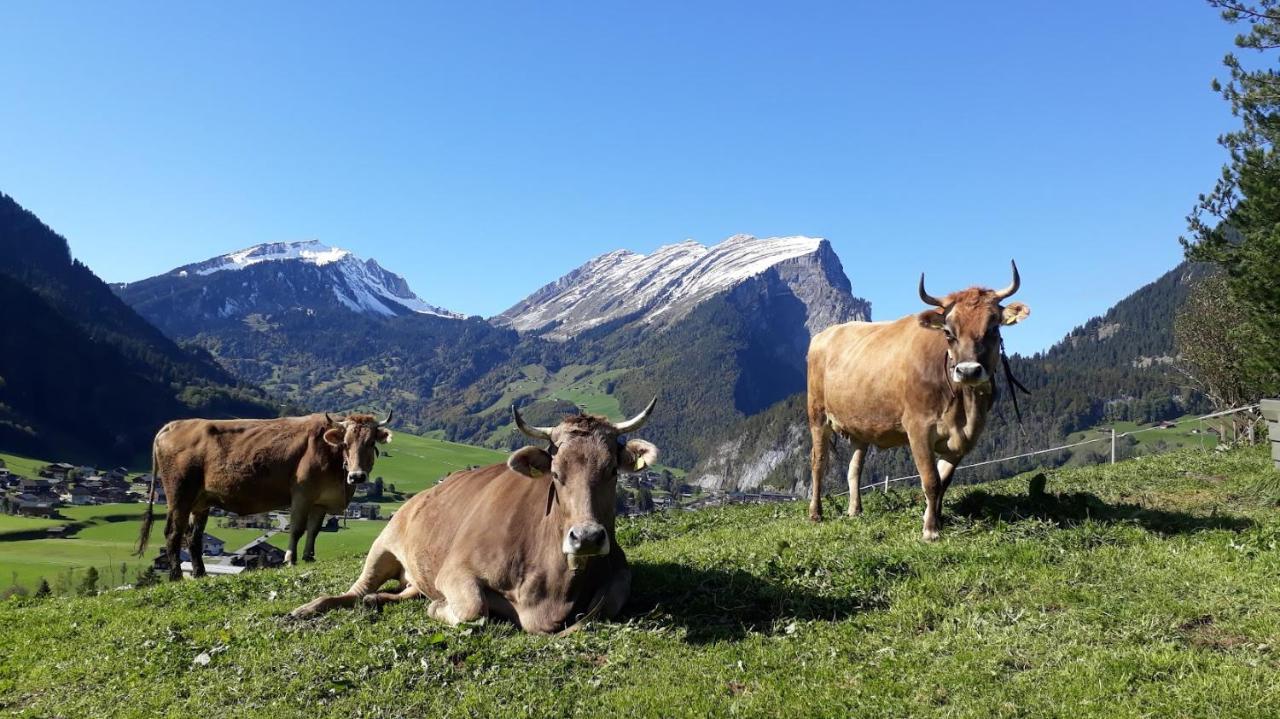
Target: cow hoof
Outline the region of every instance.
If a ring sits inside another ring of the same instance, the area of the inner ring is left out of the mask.
[[[823,518],[821,513],[816,513],[811,511],[809,514],[809,520],[812,522],[822,522]]]
[[[309,604],[303,605],[293,610],[288,616],[289,619],[300,620],[308,619],[317,615],[317,612],[310,602]]]
[[[858,508],[851,508],[848,513],[848,516],[853,517],[860,517],[863,515],[863,511],[860,507]]]
[[[922,534],[922,540],[926,542],[934,542],[938,541],[940,534],[938,530],[925,529]]]
[[[316,561],[314,556],[304,556],[302,559],[303,562],[308,562],[308,563]]]

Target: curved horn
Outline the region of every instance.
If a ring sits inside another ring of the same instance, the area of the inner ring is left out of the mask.
[[[393,410],[389,410],[386,418],[377,424],[379,427],[383,426],[389,423],[393,416]]]
[[[619,434],[625,434],[629,432],[637,430],[647,422],[652,411],[656,405],[657,397],[655,396],[641,413],[632,418],[620,423],[615,424],[615,428]]]
[[[920,277],[919,288],[919,295],[922,301],[927,304],[939,307],[945,306],[941,300],[927,293],[925,286],[925,276],[923,272]]]
[[[514,403],[511,408],[517,428],[524,434],[530,438],[550,440],[552,427],[545,427],[533,426],[526,424]]]
[[[1017,292],[1020,286],[1020,278],[1017,266],[1015,261],[1011,260],[1012,274],[1012,283],[1007,287],[994,293],[996,298],[1002,300],[1012,295]]]
[[[330,424],[341,426],[346,426],[346,420],[334,420],[326,411],[325,415],[326,421]]]

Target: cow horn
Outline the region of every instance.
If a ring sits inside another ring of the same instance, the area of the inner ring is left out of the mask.
[[[515,404],[513,404],[511,409],[518,429],[527,436],[534,439],[543,439],[550,440],[552,427],[545,427],[533,426],[526,424],[519,412]]]
[[[995,297],[1001,301],[1017,292],[1020,286],[1020,278],[1017,266],[1015,261],[1011,260],[1012,272],[1012,283],[1004,289],[995,292]]]
[[[656,405],[657,397],[655,396],[641,413],[634,417],[621,423],[616,424],[615,427],[619,434],[623,434],[637,430],[647,422],[652,411]]]
[[[925,285],[925,276],[923,272],[920,277],[919,288],[919,295],[922,301],[927,304],[939,307],[943,307],[944,303],[939,299],[926,292]]]
[[[385,419],[378,423],[378,426],[383,426],[389,423],[393,416],[393,409],[390,409],[387,416]]]

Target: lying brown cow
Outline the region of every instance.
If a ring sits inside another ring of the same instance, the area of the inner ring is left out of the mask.
[[[955,467],[976,442],[995,397],[994,375],[1001,356],[1001,325],[1013,325],[1029,316],[1029,307],[1017,301],[1002,307],[1000,303],[1017,291],[1021,282],[1014,263],[1012,285],[998,291],[974,287],[938,299],[926,293],[922,274],[919,287],[921,300],[937,308],[889,322],[852,322],[827,328],[812,339],[808,356],[808,415],[812,438],[812,493],[809,516],[816,521],[821,519],[821,484],[827,468],[828,443],[833,431],[850,439],[854,449],[847,476],[851,495],[849,515],[861,514],[860,472],[867,445],[885,448],[909,444],[926,498],[922,537],[931,542],[939,537],[941,505]]]
[[[550,442],[547,449],[529,446],[514,452],[506,463],[455,473],[435,487],[414,497],[398,510],[373,544],[360,577],[345,594],[319,598],[293,611],[292,617],[304,617],[362,601],[371,606],[425,595],[431,599],[428,615],[453,625],[491,614],[509,619],[531,633],[550,633],[589,615],[615,616],[629,595],[631,571],[614,535],[616,481],[619,468],[638,470],[656,460],[657,448],[642,440],[620,441],[620,435],[640,428],[651,414],[656,398],[639,416],[616,425],[594,415],[570,416],[554,427],[528,427],[513,406],[516,425],[529,437]],[[380,586],[394,577],[402,584],[396,592],[379,593]]]
[[[366,481],[377,456],[376,443],[390,442],[393,434],[383,426],[392,416],[380,423],[372,415],[354,414],[335,422],[326,413],[300,417],[265,420],[214,420],[192,419],[169,422],[158,433],[153,444],[153,474],[148,509],[143,520],[137,554],[144,553],[151,529],[156,480],[162,481],[167,503],[166,540],[170,579],[181,579],[180,554],[183,540],[188,534],[193,577],[203,577],[202,542],[209,511],[213,506],[242,515],[291,507],[290,544],[285,560],[296,565],[298,541],[306,531],[304,560],[313,560],[315,539],[325,514],[343,512],[353,494],[355,485]]]

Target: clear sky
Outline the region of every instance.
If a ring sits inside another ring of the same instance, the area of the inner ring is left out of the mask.
[[[821,235],[832,241],[858,294],[871,300],[877,319],[919,310],[914,284],[923,270],[935,295],[970,284],[1004,285],[1011,256],[1019,259],[1032,318],[1005,336],[1013,350],[1036,351],[1181,260],[1177,239],[1197,194],[1211,187],[1224,158],[1214,138],[1233,124],[1225,103],[1208,88],[1236,32],[1197,0],[1018,2],[875,2],[598,2],[389,4],[263,3],[0,3],[0,187],[68,238],[74,254],[109,281],[134,280],[259,242],[314,238],[342,246],[402,274],[426,301],[470,314],[493,315],[596,254],[623,247],[642,252],[690,237],[711,244],[736,233]]]

